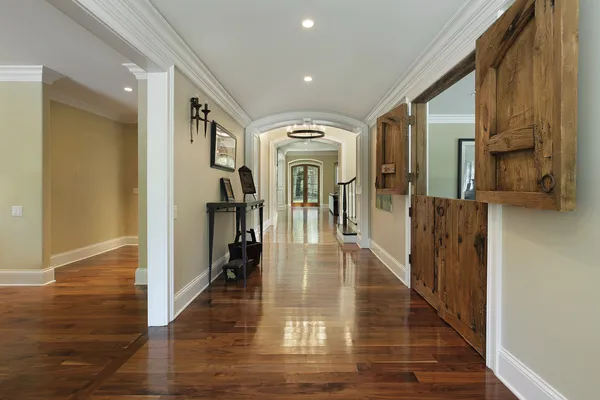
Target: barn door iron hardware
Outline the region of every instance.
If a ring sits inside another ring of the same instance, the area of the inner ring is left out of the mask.
[[[553,174],[551,173],[543,176],[540,181],[541,188],[543,192],[548,193],[552,192],[554,189],[556,185],[556,180]]]
[[[199,122],[202,121],[204,122],[204,132],[206,138],[208,123],[208,115],[211,111],[208,107],[208,103],[200,104],[199,100],[196,96],[190,99],[190,114],[191,122],[190,129],[191,143],[193,143],[192,126],[194,121],[196,121],[196,132],[198,135],[199,129]],[[203,118],[200,113],[204,114]]]

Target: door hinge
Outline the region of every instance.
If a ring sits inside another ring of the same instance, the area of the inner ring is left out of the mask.
[[[413,115],[409,116],[408,117],[408,125],[411,126],[412,126],[416,124],[416,117]]]
[[[406,178],[408,183],[414,183],[415,179],[415,174],[412,172],[410,172],[406,174]]]
[[[413,214],[413,210],[412,206],[410,207],[409,208],[409,217],[412,218]]]
[[[413,265],[412,264],[412,254],[409,254],[409,264]]]

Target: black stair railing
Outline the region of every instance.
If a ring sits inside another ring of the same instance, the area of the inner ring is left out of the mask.
[[[346,182],[339,182],[342,200],[342,223],[345,229],[348,227],[348,222],[356,226],[357,222],[356,217],[356,177]]]

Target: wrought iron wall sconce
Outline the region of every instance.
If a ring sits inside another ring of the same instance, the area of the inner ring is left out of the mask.
[[[190,112],[191,118],[190,131],[191,143],[193,143],[193,134],[192,130],[193,122],[196,121],[196,132],[198,135],[199,129],[199,122],[202,121],[204,122],[204,132],[206,138],[208,123],[208,115],[211,111],[208,107],[207,103],[200,105],[198,97],[194,97],[190,99]],[[204,114],[203,118],[200,113]]]

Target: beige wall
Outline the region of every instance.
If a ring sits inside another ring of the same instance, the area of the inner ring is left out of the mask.
[[[405,212],[406,202],[410,201],[408,196],[393,195],[393,200],[392,213],[376,208],[376,190],[371,190],[371,222],[370,227],[372,240],[401,264],[405,265],[406,254],[405,245],[407,239],[405,233],[405,222],[406,224]],[[377,131],[376,126],[371,129],[370,135],[371,141],[371,184],[375,183],[376,165],[376,141]]]
[[[135,226],[130,226],[137,217],[129,214],[138,212],[131,206],[133,195],[133,187],[137,187],[137,129],[134,124],[127,126],[100,116],[53,101],[50,106],[50,129],[51,133],[50,150],[51,176],[51,254],[57,254],[128,235],[135,236],[136,232]]]
[[[147,80],[138,80],[138,266],[141,268],[147,268],[147,172],[147,85]]]
[[[122,179],[125,214],[125,236],[138,236],[138,194],[134,194],[134,189],[139,190],[138,185],[138,124],[123,124],[123,138]]]
[[[323,175],[322,202],[321,206],[329,204],[329,193],[332,193],[336,191],[334,168],[334,163],[338,161],[338,154],[331,154],[323,155],[318,152],[314,152],[312,153],[291,154],[286,155],[284,178],[285,184],[284,188],[286,201],[288,205],[290,202],[291,189],[289,185],[288,167],[290,162],[298,160],[315,160],[323,163],[323,167],[320,173]]]
[[[600,236],[600,190],[598,174],[600,170],[600,137],[598,133],[600,114],[597,110],[600,99],[600,49],[596,40],[600,35],[600,2],[593,0],[580,0],[580,51],[577,212],[563,213],[503,207],[502,346],[570,400],[598,398],[597,361],[600,357],[600,314],[598,310],[598,283],[600,279],[600,259],[596,253]]]
[[[177,292],[208,269],[208,220],[206,210],[206,203],[221,200],[220,183],[219,179],[223,177],[230,178],[236,198],[242,198],[239,176],[237,172],[231,173],[216,169],[210,168],[210,134],[205,139],[203,131],[194,138],[194,143],[190,143],[190,129],[189,98],[198,96],[201,100],[210,98],[193,85],[180,71],[176,69],[175,78],[175,95],[174,180],[174,193],[178,216],[174,223],[174,267],[175,291]],[[227,253],[227,244],[234,239],[234,214],[219,213],[216,217],[214,254],[213,262]],[[237,146],[236,169],[244,164],[244,132],[242,127],[213,102],[209,100],[211,111],[210,117],[237,136]]]
[[[43,83],[0,82],[0,137],[2,144],[0,148],[0,269],[41,269],[49,266],[49,258],[44,255],[44,191],[43,180],[44,150],[44,139],[44,117],[43,113],[44,93]],[[23,207],[23,217],[11,217],[11,208],[15,204]]]
[[[428,128],[428,192],[429,196],[448,198],[457,198],[457,191],[458,139],[464,138],[469,139],[474,139],[475,131],[475,124],[433,124],[429,123]]]
[[[275,162],[270,157],[270,142],[263,136],[259,138],[259,169],[258,174],[253,174],[259,177],[258,192],[258,197],[266,202],[265,203],[263,213],[263,217],[265,221],[271,218],[270,201],[270,191],[269,178],[271,171],[271,164]]]

